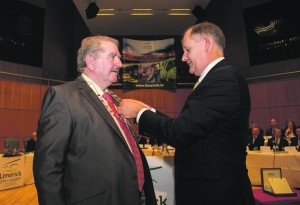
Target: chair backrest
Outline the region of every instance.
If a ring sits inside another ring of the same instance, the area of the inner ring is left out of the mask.
[[[20,149],[20,147],[19,140],[15,138],[7,138],[5,139],[4,140],[4,149],[10,150],[19,149]]]

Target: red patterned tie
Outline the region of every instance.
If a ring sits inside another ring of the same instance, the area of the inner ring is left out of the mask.
[[[118,116],[117,111],[112,99],[111,95],[107,92],[105,92],[102,97],[106,100],[113,113],[113,114],[118,121],[121,128],[123,132],[132,151],[135,161],[137,170],[138,182],[138,187],[140,192],[142,192],[142,190],[144,183],[144,171],[140,153],[139,152],[136,141],[135,140],[132,134],[123,118],[119,115]]]

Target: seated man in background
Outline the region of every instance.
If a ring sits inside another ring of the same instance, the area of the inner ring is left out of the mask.
[[[252,135],[252,128],[256,127],[259,128],[259,136],[263,137],[263,133],[264,133],[263,129],[262,129],[259,127],[258,127],[256,122],[252,121],[250,124],[250,127],[248,133],[249,136]]]
[[[277,127],[277,120],[274,118],[272,118],[271,121],[271,127],[269,127],[266,131],[265,135],[268,136],[273,136],[275,128]]]
[[[258,127],[254,127],[253,129],[252,127],[252,135],[249,136],[249,142],[248,144],[249,150],[260,150],[260,146],[263,146],[264,144],[264,138],[258,134],[260,134],[260,129]]]
[[[299,147],[300,143],[300,126],[297,126],[296,129],[296,136],[291,138],[290,140],[291,142],[290,146],[297,146],[297,150],[300,151]]]
[[[270,146],[271,151],[272,149],[276,151],[284,151],[284,147],[289,146],[289,144],[287,140],[286,140],[282,134],[282,130],[281,129],[277,127],[274,131],[274,136],[268,140],[267,146]]]
[[[32,137],[31,139],[27,141],[26,145],[25,152],[32,152],[34,151],[37,139],[36,132],[34,132],[32,133]]]

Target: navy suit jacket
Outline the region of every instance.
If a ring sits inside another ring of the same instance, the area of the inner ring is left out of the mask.
[[[248,130],[250,106],[250,100],[248,86],[245,80],[224,60],[222,60],[208,72],[206,76],[187,98],[181,111],[178,118],[174,119],[167,117],[159,112],[155,113],[149,110],[145,111],[141,116],[139,120],[139,127],[140,133],[158,138],[176,148],[175,159],[175,177],[176,205],[197,204],[220,204],[241,205],[254,204],[253,196],[250,182],[248,177],[245,163],[246,157],[246,147],[248,143]]]
[[[37,131],[38,139],[34,157],[34,176],[40,205],[64,205],[68,204],[89,205],[109,204],[110,205],[122,205],[127,204],[134,205],[138,205],[140,197],[138,189],[137,174],[134,158],[130,150],[117,125],[106,108],[97,96],[83,79],[80,78],[75,81],[69,82],[62,85],[49,88],[44,98]],[[142,152],[140,151],[143,162],[145,174],[145,179],[144,190],[146,195],[147,203],[152,205],[156,204],[156,200],[149,168]]]
[[[297,146],[298,144],[298,137],[293,137],[290,139],[291,143],[290,146]]]
[[[248,147],[249,145],[249,150],[253,150],[256,146],[258,149],[259,150],[260,150],[260,146],[264,146],[264,138],[260,136],[259,136],[254,140],[254,144],[253,141],[253,136],[249,136],[249,142]]]
[[[288,142],[284,137],[280,137],[280,141],[278,145],[277,144],[279,151],[285,150],[284,149],[284,147],[289,146]],[[273,137],[269,139],[268,140],[267,146],[270,146],[270,149],[274,148],[272,147],[275,146],[275,138]]]

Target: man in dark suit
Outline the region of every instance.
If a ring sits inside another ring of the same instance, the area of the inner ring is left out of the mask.
[[[250,106],[250,99],[247,83],[224,58],[225,38],[220,28],[210,22],[204,22],[193,26],[186,31],[182,41],[184,53],[181,59],[189,65],[189,72],[200,77],[195,88],[188,97],[178,117],[174,119],[168,117],[139,101],[127,99],[121,102],[118,111],[124,116],[130,118],[137,117],[140,133],[158,138],[176,148],[176,152],[174,161],[175,167],[175,183],[176,205],[196,204],[207,205],[221,204],[226,205],[254,205],[254,200],[245,162],[246,158],[246,147],[248,143],[248,129]]]
[[[263,146],[264,144],[264,139],[263,137],[259,135],[260,131],[261,130],[257,127],[253,127],[255,128],[252,128],[252,134],[253,135],[249,136],[249,145],[248,143],[249,150],[260,150],[260,146]]]
[[[25,149],[25,152],[34,152],[36,144],[37,139],[36,132],[33,132],[32,135],[31,139],[27,141]]]
[[[288,142],[282,134],[282,130],[280,128],[276,127],[274,131],[273,137],[268,140],[267,146],[270,146],[270,149],[276,151],[284,151],[284,147],[289,146],[289,144]]]
[[[273,136],[275,128],[277,127],[277,120],[274,118],[272,118],[271,121],[271,127],[269,127],[266,131],[266,136]]]
[[[115,95],[106,88],[118,79],[118,73],[122,65],[118,48],[119,42],[112,38],[104,36],[95,36],[83,39],[77,56],[78,72],[82,74],[77,80],[49,88],[44,98],[37,131],[38,139],[34,157],[34,176],[40,205],[67,205],[71,204],[86,205],[122,205],[126,204],[135,205],[145,204],[156,205],[156,200],[149,168],[144,155],[139,148],[132,133],[130,133],[130,127],[124,123],[124,119],[117,115],[115,106],[108,96]],[[118,100],[116,95],[114,101]]]
[[[300,151],[299,148],[300,142],[299,144],[300,138],[300,126],[297,126],[295,130],[296,130],[295,133],[296,131],[296,136],[291,138],[290,140],[291,140],[290,146],[297,146],[297,150]]]
[[[262,137],[263,137],[264,133],[263,129],[259,127],[258,127],[257,123],[252,121],[250,124],[250,129],[249,127],[248,134],[249,136],[252,135],[252,129],[255,127],[259,128],[259,136]]]

